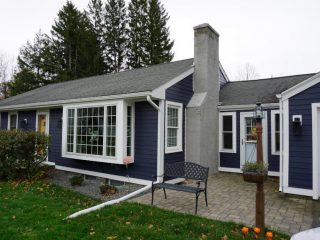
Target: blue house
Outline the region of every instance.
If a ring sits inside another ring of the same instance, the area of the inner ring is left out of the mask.
[[[311,196],[318,200],[320,193],[319,133],[320,115],[320,74],[310,74],[246,81],[230,82],[219,61],[219,35],[209,24],[203,24],[194,28],[194,58],[111,74],[92,77],[49,85],[0,101],[0,129],[17,129],[41,131],[51,136],[47,164],[55,165],[57,169],[127,182],[126,174],[130,175],[130,181],[141,184],[149,184],[152,175],[162,175],[165,163],[181,161],[191,161],[210,167],[211,175],[219,171],[241,173],[241,167],[244,161],[256,161],[256,141],[255,122],[252,112],[257,102],[261,102],[264,109],[263,130],[263,150],[264,160],[269,166],[269,175],[279,177],[279,188],[282,192]],[[126,167],[127,162],[131,163]]]

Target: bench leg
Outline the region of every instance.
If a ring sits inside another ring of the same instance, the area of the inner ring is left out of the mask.
[[[198,201],[199,193],[196,193],[196,202],[195,211],[195,215],[197,215]]]
[[[166,191],[164,187],[163,190],[164,193],[165,199],[167,199]]]
[[[208,207],[207,195],[207,191],[204,191],[205,197],[206,206]]]
[[[153,205],[154,197],[154,192],[155,190],[153,186],[152,185],[152,190],[151,188],[152,194],[151,205]]]

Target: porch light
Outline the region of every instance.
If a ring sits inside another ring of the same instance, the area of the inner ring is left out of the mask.
[[[260,102],[256,103],[256,108],[254,110],[253,115],[255,119],[260,120],[264,118],[263,109]]]

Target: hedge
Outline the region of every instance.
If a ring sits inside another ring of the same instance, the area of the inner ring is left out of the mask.
[[[29,179],[36,175],[40,171],[41,167],[41,163],[45,161],[47,157],[47,151],[49,142],[49,138],[47,135],[37,132],[30,131],[12,130],[9,131],[5,130],[0,130],[0,179],[6,180]]]

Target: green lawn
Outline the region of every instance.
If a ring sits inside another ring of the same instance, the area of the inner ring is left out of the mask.
[[[23,239],[104,239],[109,240],[128,239],[142,239],[146,240],[153,239],[159,239],[163,240],[170,239],[219,239],[243,239],[240,230],[242,226],[236,224],[210,220],[194,216],[175,213],[148,206],[131,203],[124,203],[107,207],[102,210],[85,215],[72,220],[64,221],[62,219],[70,214],[98,203],[100,201],[64,189],[44,182],[38,182],[30,184],[26,183],[8,183],[0,182],[0,239],[12,239],[16,240]],[[288,236],[276,234],[275,239],[288,239]]]

